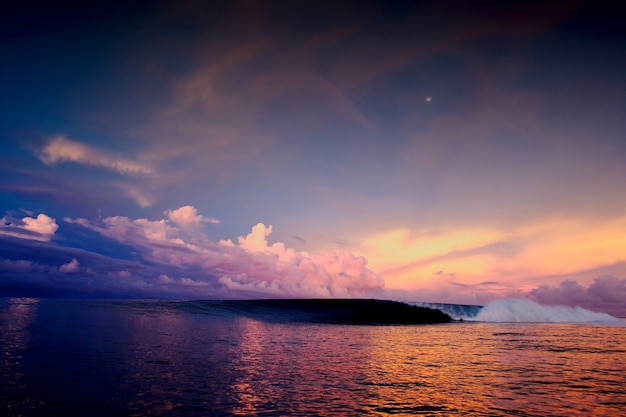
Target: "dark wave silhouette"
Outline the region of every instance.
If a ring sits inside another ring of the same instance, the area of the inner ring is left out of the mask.
[[[197,304],[203,303],[206,308],[208,303],[215,307],[226,310],[246,316],[266,321],[283,322],[321,323],[364,325],[417,324],[447,323],[453,321],[449,315],[439,310],[427,307],[415,306],[400,302],[383,300],[367,299],[267,299],[265,300],[237,300],[202,302],[189,302]]]

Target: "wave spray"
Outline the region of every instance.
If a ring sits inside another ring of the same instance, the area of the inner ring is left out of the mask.
[[[519,323],[523,322],[532,323],[589,323],[621,325],[626,326],[626,321],[604,313],[600,313],[584,309],[580,307],[556,306],[550,306],[542,305],[526,299],[503,299],[490,302],[485,306],[473,317],[465,317],[466,320],[489,322],[514,322]]]

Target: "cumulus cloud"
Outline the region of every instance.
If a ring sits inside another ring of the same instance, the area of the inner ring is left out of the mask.
[[[279,243],[275,244],[275,247],[271,248],[269,247],[266,239],[272,232],[272,226],[266,227],[263,223],[259,223],[253,227],[251,232],[247,236],[238,238],[239,246],[242,248],[251,252],[272,252],[280,255],[282,253],[284,256],[284,248],[280,249],[278,247]]]
[[[55,219],[50,217],[42,213],[35,218],[31,217],[24,217],[21,219],[12,219],[6,216],[2,218],[2,225],[0,225],[0,234],[20,238],[45,242],[50,241],[58,229],[58,226]]]
[[[21,220],[25,223],[23,227],[26,230],[43,235],[50,236],[54,235],[54,234],[58,228],[55,219],[52,218],[42,213],[37,216],[37,218],[25,217]]]
[[[214,218],[206,218],[198,214],[196,209],[192,206],[183,206],[178,209],[174,210],[169,210],[165,212],[169,220],[179,226],[184,227],[197,226],[204,222],[215,224],[219,224],[221,222]]]
[[[595,278],[591,284],[586,287],[573,280],[568,280],[561,282],[558,286],[544,285],[529,291],[527,297],[542,304],[577,306],[595,311],[604,312],[619,317],[626,317],[626,279],[620,279],[613,276],[606,275]]]
[[[204,235],[188,238],[182,228],[205,220],[193,207],[188,206],[165,213],[179,227],[173,226],[166,220],[132,219],[120,216],[104,218],[98,225],[82,219],[72,221],[117,241],[131,246],[142,254],[144,262],[161,266],[161,270],[171,268],[178,277],[162,273],[154,277],[153,285],[158,285],[188,296],[193,287],[196,296],[201,296],[210,289],[212,296],[238,297],[353,297],[371,295],[385,287],[383,280],[367,267],[367,259],[348,253],[311,254],[294,250],[281,242],[269,243],[267,239],[272,234],[272,227],[260,223],[254,226],[249,234],[240,237],[234,242],[230,240],[213,241]]]
[[[144,175],[151,174],[152,170],[147,165],[118,156],[103,150],[88,146],[84,144],[74,141],[68,139],[63,136],[56,136],[49,139],[47,143],[38,151],[38,156],[41,161],[49,165],[64,162],[72,162],[90,166],[100,167],[117,172],[121,174],[132,175]]]

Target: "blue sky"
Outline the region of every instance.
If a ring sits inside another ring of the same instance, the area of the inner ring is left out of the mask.
[[[13,5],[2,18],[0,201],[0,293],[7,295],[53,295],[190,298],[327,297],[367,296],[428,301],[479,303],[502,297],[527,297],[547,303],[577,304],[621,315],[626,294],[626,193],[625,57],[623,7],[601,2],[338,2],[191,2]]]

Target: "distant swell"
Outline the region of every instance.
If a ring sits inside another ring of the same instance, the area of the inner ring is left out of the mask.
[[[590,323],[620,325],[626,325],[626,321],[619,319],[607,314],[590,311],[579,307],[557,306],[550,306],[542,305],[526,299],[504,299],[492,301],[485,306],[473,317],[465,317],[469,320],[486,322],[533,323]]]
[[[376,325],[397,324],[423,324],[446,323],[456,320],[479,322],[508,323],[575,323],[626,326],[626,321],[606,314],[590,311],[579,307],[553,306],[542,305],[526,299],[507,299],[492,301],[485,306],[437,303],[414,302],[409,304],[402,302],[384,300],[366,299],[263,299],[261,300],[206,300],[184,301],[118,301],[117,304],[130,308],[146,310],[150,312],[159,311],[163,308],[183,313],[227,317],[246,317],[266,322],[287,323],[314,323]]]

